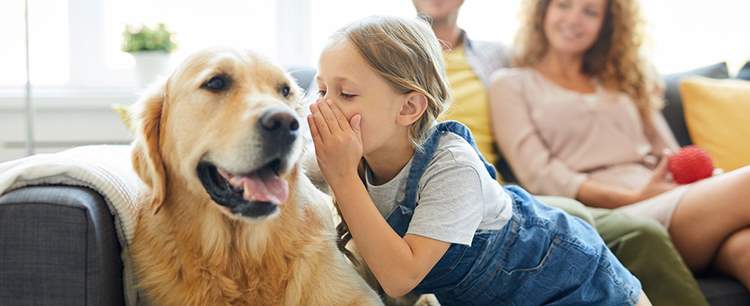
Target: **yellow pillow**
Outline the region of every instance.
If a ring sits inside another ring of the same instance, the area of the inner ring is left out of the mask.
[[[750,164],[750,81],[727,79],[721,80],[698,77],[682,80],[680,87],[687,127],[693,143],[707,151],[714,160],[715,167],[730,171]]]

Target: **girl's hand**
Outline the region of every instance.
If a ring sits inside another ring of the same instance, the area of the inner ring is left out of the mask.
[[[363,155],[363,145],[360,127],[361,115],[356,113],[351,119],[351,123],[347,120],[340,108],[330,100],[322,100],[311,105],[311,113],[308,117],[308,122],[311,132],[320,169],[327,182],[333,187],[341,179],[351,179],[357,177],[357,167]]]
[[[667,167],[669,158],[671,157],[671,153],[665,153],[665,154],[655,169],[649,183],[640,190],[634,197],[633,202],[636,202],[650,198],[671,190],[677,186],[669,177],[669,172]]]

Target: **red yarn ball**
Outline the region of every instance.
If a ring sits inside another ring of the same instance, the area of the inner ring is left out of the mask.
[[[706,178],[711,177],[714,169],[711,157],[703,150],[696,146],[686,146],[679,151],[668,160],[668,168],[672,175],[675,182],[679,184],[687,184]]]

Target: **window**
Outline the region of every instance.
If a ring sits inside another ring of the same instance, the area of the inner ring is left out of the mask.
[[[735,72],[746,61],[750,60],[750,28],[747,23],[747,15],[750,10],[750,1],[722,0],[711,1],[691,0],[650,1],[646,0],[641,0],[644,18],[647,22],[647,38],[645,52],[662,73],[678,72],[727,60],[731,70]]]
[[[338,29],[352,22],[365,17],[373,15],[394,15],[403,17],[412,16],[416,14],[411,1],[406,0],[370,1],[350,1],[328,0],[310,0],[313,4],[310,9],[311,15],[311,34],[313,45],[310,61],[311,66],[317,65],[317,58],[327,42],[328,37]]]
[[[489,41],[498,41],[508,45],[512,44],[515,33],[519,26],[519,12],[521,1],[518,0],[514,1],[482,1],[466,2],[462,8],[459,17],[459,23],[471,36],[474,39]]]
[[[252,49],[272,57],[277,53],[276,1],[198,0],[108,0],[104,9],[104,52],[107,65],[112,69],[129,69],[134,65],[129,54],[120,51],[122,32],[127,24],[137,25],[144,23],[151,25],[163,21],[174,34],[178,47],[172,58],[177,62],[192,52],[208,47],[223,46]]]
[[[289,2],[304,2],[308,0],[259,1],[217,0],[210,1],[194,0],[162,0],[158,1],[140,0],[29,0],[31,67],[32,83],[37,87],[109,88],[133,86],[133,60],[130,55],[121,51],[122,34],[126,24],[153,24],[164,21],[175,34],[179,49],[172,55],[173,62],[177,62],[187,54],[206,47],[215,46],[227,46],[252,49],[275,58],[279,41],[277,7],[282,4],[294,8]],[[0,25],[5,31],[3,47],[0,51],[0,66],[5,67],[0,73],[0,88],[17,87],[25,84],[25,72],[24,1],[3,1],[0,5]],[[298,13],[292,8],[292,15]]]
[[[67,81],[69,72],[68,57],[69,44],[67,26],[67,1],[61,0],[30,0],[29,5],[30,16],[34,21],[29,24],[30,46],[30,56],[35,63],[31,67],[32,84],[42,86],[51,86],[62,85]],[[0,6],[0,25],[3,41],[0,50],[0,88],[7,87],[22,87],[26,81],[25,58],[25,31],[24,14],[25,10],[23,1],[1,1]]]
[[[134,61],[129,55],[120,51],[121,35],[126,24],[165,22],[176,34],[178,49],[173,57],[172,63],[179,62],[186,54],[208,46],[225,45],[256,50],[287,66],[314,66],[328,36],[340,27],[359,18],[375,14],[415,16],[411,1],[405,0],[372,1],[368,0],[341,1],[337,0],[281,0],[275,1],[253,0],[74,0],[28,0],[30,6],[31,82],[38,88],[132,88]],[[744,22],[750,1],[719,0],[709,3],[696,0],[642,1],[641,3],[648,25],[648,37],[645,52],[663,73],[674,72],[720,61],[729,61],[734,69],[750,58],[750,31]],[[518,11],[521,0],[509,1],[466,1],[462,9],[459,22],[474,39],[500,41],[510,45],[518,25]],[[18,88],[25,83],[23,1],[1,1],[0,6],[0,28],[3,32],[3,42],[0,55],[0,89]]]
[[[413,17],[416,13],[410,0],[210,0],[5,0],[0,2],[0,81],[0,161],[21,157],[26,153],[25,146],[31,139],[26,137],[23,90],[26,79],[25,60],[24,1],[29,2],[31,75],[34,90],[33,99],[35,114],[33,140],[38,152],[51,152],[74,146],[97,143],[128,143],[131,137],[109,106],[114,103],[127,104],[136,101],[134,58],[120,50],[122,34],[126,24],[152,24],[163,21],[175,33],[178,47],[171,60],[173,66],[195,50],[213,46],[226,46],[253,49],[288,67],[295,66],[315,67],[320,52],[334,31],[352,21],[370,15],[383,14]],[[648,36],[644,51],[662,73],[676,72],[727,60],[734,71],[750,58],[750,31],[746,24],[750,2],[733,0],[700,1],[696,0],[675,0],[655,1],[641,0]],[[511,44],[518,26],[519,7],[523,0],[481,1],[465,1],[459,19],[459,25],[468,31],[473,39],[495,41]]]
[[[316,0],[311,10],[312,18],[312,36],[315,43],[314,54],[316,59],[323,47],[328,37],[339,28],[358,19],[372,15],[384,14],[405,17],[412,17],[417,15],[411,1],[354,1]],[[516,17],[520,2],[516,1],[470,1],[464,3],[459,16],[459,24],[470,33],[472,39],[495,41],[500,41],[507,44],[511,43],[518,22]]]

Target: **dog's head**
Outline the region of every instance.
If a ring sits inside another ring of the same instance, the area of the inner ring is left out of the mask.
[[[180,190],[203,190],[221,211],[231,217],[246,220],[260,220],[276,215],[289,195],[288,179],[299,158],[302,148],[301,132],[302,124],[297,113],[300,109],[301,91],[290,77],[279,67],[254,53],[222,49],[201,51],[185,60],[166,81],[158,84],[137,103],[137,135],[134,143],[133,162],[136,172],[152,190],[151,203],[156,213],[164,203],[167,190],[177,184],[181,185]]]

